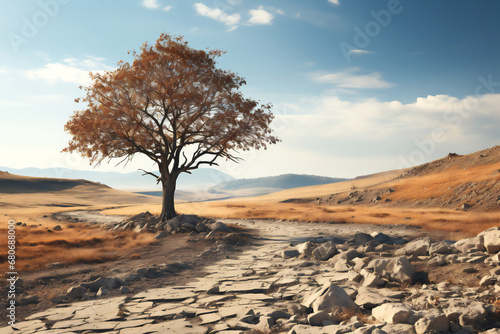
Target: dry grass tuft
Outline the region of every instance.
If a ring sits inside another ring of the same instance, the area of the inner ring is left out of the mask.
[[[139,234],[128,231],[114,232],[107,230],[103,230],[84,224],[78,224],[75,228],[70,228],[65,224],[61,224],[64,230],[60,231],[49,232],[48,223],[36,228],[16,226],[16,266],[18,270],[29,271],[39,270],[52,263],[70,264],[83,263],[98,263],[113,260],[121,257],[135,249],[146,246],[156,241],[152,234]],[[7,239],[3,237],[0,241],[0,249],[7,249]],[[7,259],[3,256],[0,260],[0,265],[5,265]],[[0,229],[1,235],[6,235],[7,229]]]

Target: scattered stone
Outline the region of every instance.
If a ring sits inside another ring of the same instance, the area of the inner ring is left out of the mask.
[[[386,303],[377,307],[372,310],[372,314],[377,320],[385,322],[390,324],[405,323],[409,323],[410,316],[413,315],[413,311],[407,307],[403,304],[390,303]]]
[[[329,241],[317,247],[313,250],[312,255],[315,259],[322,261],[325,261],[329,259],[336,254],[337,254],[337,250],[335,244],[331,241]]]
[[[495,254],[499,252],[500,252],[500,228],[498,227],[493,227],[491,228],[486,230],[482,232],[478,235],[479,238],[483,237],[484,243],[484,248],[485,246],[487,252],[491,254]]]
[[[294,250],[283,250],[281,253],[281,257],[285,258],[286,259],[296,257],[300,255],[300,252],[296,249],[292,249]]]
[[[82,287],[72,287],[68,289],[67,293],[67,297],[70,299],[77,299],[77,298],[81,299],[86,292],[86,288]]]
[[[308,298],[308,299],[304,301],[303,305],[307,307],[311,307],[316,312],[320,310],[323,310],[327,312],[332,312],[339,308],[344,308],[356,311],[358,310],[358,307],[344,289],[341,288],[334,284],[326,284],[315,293]]]
[[[304,255],[305,257],[309,257],[311,256],[314,249],[314,245],[309,241],[306,242],[298,245],[297,244],[296,248],[299,252],[299,253]]]
[[[488,286],[493,285],[497,282],[497,278],[495,276],[487,275],[480,280],[479,285],[482,286]]]
[[[429,265],[427,266],[442,266],[447,264],[447,262],[443,256],[439,255],[430,259],[427,264]]]
[[[429,255],[429,249],[431,245],[431,241],[430,238],[426,237],[427,238],[423,238],[412,241],[408,243],[402,248],[396,251],[395,254],[397,255],[420,256],[424,256]]]
[[[57,225],[52,229],[55,231],[61,231],[62,229],[63,228],[59,225]]]
[[[18,303],[20,306],[24,305],[33,304],[37,304],[41,301],[40,300],[38,296],[26,296],[28,297],[21,298],[18,302]]]
[[[448,332],[449,328],[449,321],[444,313],[442,313],[436,309],[426,312],[423,317],[418,320],[415,324],[415,330],[417,334],[421,334],[428,333],[433,331],[438,332]]]
[[[101,297],[105,296],[109,294],[109,291],[104,287],[100,287],[96,295],[97,297]]]
[[[330,314],[323,310],[322,310],[315,312],[308,315],[307,319],[308,323],[312,326],[324,326],[324,322],[327,321],[332,323],[337,322],[338,322],[338,318],[339,317],[335,318]]]
[[[155,239],[160,239],[164,238],[168,236],[168,233],[166,231],[163,231],[159,232],[159,233],[155,235]]]

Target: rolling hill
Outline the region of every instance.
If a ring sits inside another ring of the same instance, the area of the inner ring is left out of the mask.
[[[12,174],[35,177],[74,179],[82,179],[105,184],[115,189],[149,191],[160,190],[161,188],[151,176],[143,176],[143,172],[139,171],[126,173],[77,170],[65,168],[49,168],[45,169],[31,168],[18,169],[6,167],[0,167],[0,171],[6,171]],[[221,182],[233,180],[234,178],[227,174],[211,168],[201,168],[194,171],[189,175],[181,174],[178,181],[178,189],[187,190],[199,189],[213,187]]]
[[[159,202],[157,198],[148,196],[135,194],[114,189],[102,184],[85,180],[54,178],[30,177],[17,175],[6,172],[0,172],[0,207],[6,208],[27,207],[33,208],[38,206],[47,207],[74,207],[102,205],[118,205],[146,203],[154,203]]]
[[[285,174],[284,175],[247,179],[239,179],[226,181],[211,189],[213,192],[226,191],[231,191],[254,188],[266,188],[273,189],[274,191],[286,189],[325,184],[340,182],[348,179],[335,178],[311,175]]]

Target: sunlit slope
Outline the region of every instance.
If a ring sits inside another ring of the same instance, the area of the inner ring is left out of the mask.
[[[113,189],[105,185],[84,180],[59,179],[28,177],[15,175],[3,172],[0,172],[0,206],[4,211],[19,208],[57,208],[61,211],[61,208],[83,207],[96,208],[104,207],[114,205],[126,205],[137,204],[156,203],[160,201],[158,198],[130,193]]]

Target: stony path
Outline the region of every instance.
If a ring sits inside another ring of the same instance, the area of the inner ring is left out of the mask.
[[[294,334],[337,333],[416,333],[406,316],[406,322],[394,324],[393,319],[381,321],[373,317],[362,319],[359,307],[368,309],[387,303],[399,303],[412,292],[395,289],[402,286],[392,282],[393,289],[377,289],[368,281],[368,274],[363,280],[352,261],[338,257],[335,263],[314,259],[298,253],[307,253],[307,245],[328,245],[343,254],[352,253],[349,243],[355,235],[366,236],[366,233],[383,232],[391,241],[409,239],[421,234],[420,230],[403,227],[385,227],[365,225],[340,225],[289,223],[258,221],[224,221],[231,223],[238,223],[259,231],[259,245],[250,248],[234,259],[227,259],[207,267],[205,276],[184,286],[156,287],[131,296],[73,302],[32,315],[24,321],[16,324],[18,331],[7,327],[0,329],[0,333],[115,333],[119,334],[160,333],[269,333],[272,329]],[[338,289],[353,307],[343,309],[344,313],[327,313],[325,309],[317,309],[318,297],[331,294],[333,289]],[[392,248],[386,245],[377,255],[387,257]],[[295,245],[311,240],[299,252]],[[391,284],[389,278],[382,283]],[[369,261],[357,261],[364,264],[362,268]]]

